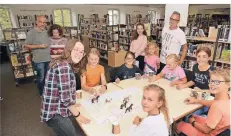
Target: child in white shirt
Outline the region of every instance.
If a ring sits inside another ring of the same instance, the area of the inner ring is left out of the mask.
[[[169,117],[167,105],[165,97],[165,90],[162,88],[154,84],[150,84],[144,88],[143,97],[141,104],[143,108],[143,111],[148,113],[148,116],[143,119],[139,118],[141,117],[136,116],[131,127],[129,131],[129,136],[169,136],[170,124],[170,119]]]

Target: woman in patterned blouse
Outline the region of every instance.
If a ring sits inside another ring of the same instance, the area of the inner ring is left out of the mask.
[[[55,131],[58,136],[78,136],[76,129],[72,122],[73,119],[81,123],[86,124],[90,123],[90,120],[81,115],[76,106],[76,84],[74,72],[84,72],[85,68],[85,61],[84,44],[75,39],[68,41],[68,42],[61,56],[51,61],[49,70],[48,70],[45,82],[44,93],[42,98],[41,109],[41,122],[44,122]]]

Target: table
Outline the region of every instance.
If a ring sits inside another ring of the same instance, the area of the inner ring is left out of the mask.
[[[164,79],[160,79],[160,80],[154,82],[154,84],[156,84],[160,86],[166,90],[166,96],[168,104],[169,110],[169,114],[173,119],[175,121],[196,110],[202,107],[202,105],[197,104],[191,105],[187,105],[183,102],[185,98],[190,96],[190,92],[191,92],[189,88],[180,90],[178,90],[174,87],[169,86],[170,82]],[[77,108],[80,110],[81,114],[90,119],[92,123],[85,125],[80,125],[87,136],[113,136],[112,131],[112,124],[110,123],[99,125],[96,122],[90,115],[87,111],[84,106],[81,106]],[[148,80],[148,79],[137,80],[134,78],[131,79],[124,80],[119,83],[120,84],[112,83],[107,84],[108,90],[108,92],[119,91],[123,91],[123,89],[126,89],[132,86],[132,87],[136,87],[140,89],[141,92],[143,88],[146,85],[151,84]],[[120,126],[120,134],[115,135],[117,136],[125,136],[129,135],[127,134],[129,129],[132,124],[133,120],[137,115],[143,118],[147,116],[147,113],[143,112],[141,112],[135,115],[133,114],[129,115],[131,116],[126,116],[126,118],[124,118],[119,122]],[[90,94],[84,91],[83,90],[82,96],[82,100],[87,99],[90,95]],[[77,103],[80,103],[80,100],[77,100]],[[96,89],[100,87],[98,86],[97,85]]]

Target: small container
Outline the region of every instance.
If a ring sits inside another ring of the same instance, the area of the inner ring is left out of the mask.
[[[149,77],[153,77],[154,76],[154,72],[152,71],[149,72]]]
[[[135,76],[136,80],[140,80],[141,78],[141,74],[139,73],[135,73]]]
[[[113,122],[112,125],[112,133],[115,134],[120,134],[120,126],[118,122]]]
[[[82,97],[82,90],[78,90],[77,92],[76,90],[77,99],[81,99]]]

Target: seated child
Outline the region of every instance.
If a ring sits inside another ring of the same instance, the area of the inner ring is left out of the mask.
[[[230,73],[229,69],[216,69],[218,70],[211,71],[210,74],[209,88],[211,93],[215,95],[215,100],[211,101],[201,100],[190,99],[186,99],[186,102],[194,100],[194,103],[198,103],[203,104],[210,107],[207,117],[204,117],[196,115],[192,115],[189,119],[189,123],[181,122],[180,122],[176,125],[177,133],[183,133],[187,135],[188,136],[215,136],[222,132],[230,127],[230,97],[228,93],[228,91],[230,87]]]
[[[144,59],[145,64],[144,73],[150,73],[148,72],[153,71],[155,75],[157,73],[157,69],[159,69],[160,65],[160,61],[158,56],[156,54],[158,48],[156,43],[151,43],[152,42],[148,43],[148,44],[145,50],[146,54],[145,58]]]
[[[121,65],[118,69],[118,73],[117,71],[115,78],[116,83],[119,83],[121,79],[122,80],[127,79],[135,77],[135,73],[140,73],[142,76],[143,72],[135,65],[134,66],[135,57],[134,53],[133,53],[129,51],[128,51],[125,56],[125,64]]]
[[[172,86],[186,83],[187,81],[187,80],[184,70],[179,66],[178,65],[179,61],[179,57],[175,54],[171,54],[166,57],[166,65],[161,72],[162,73],[160,73],[156,76],[154,76],[151,80],[151,81],[155,81],[161,78],[163,78],[167,79],[171,81],[170,85]]]
[[[133,122],[133,124],[130,128],[129,132],[129,136],[169,136],[170,125],[172,121],[169,117],[168,109],[165,96],[165,90],[162,88],[154,84],[150,84],[144,88],[143,94],[143,98],[141,102],[142,108],[143,106],[143,111],[148,113],[148,116],[144,118],[143,119],[137,116],[135,118]]]
[[[104,67],[100,65],[99,66],[100,52],[95,48],[91,48],[88,54],[87,55],[87,62],[88,60],[86,67],[86,72],[83,73],[81,77],[81,85],[82,89],[92,94],[99,93],[93,88],[101,83],[102,85],[100,90],[103,92],[106,91],[106,84],[107,84],[104,72]]]

